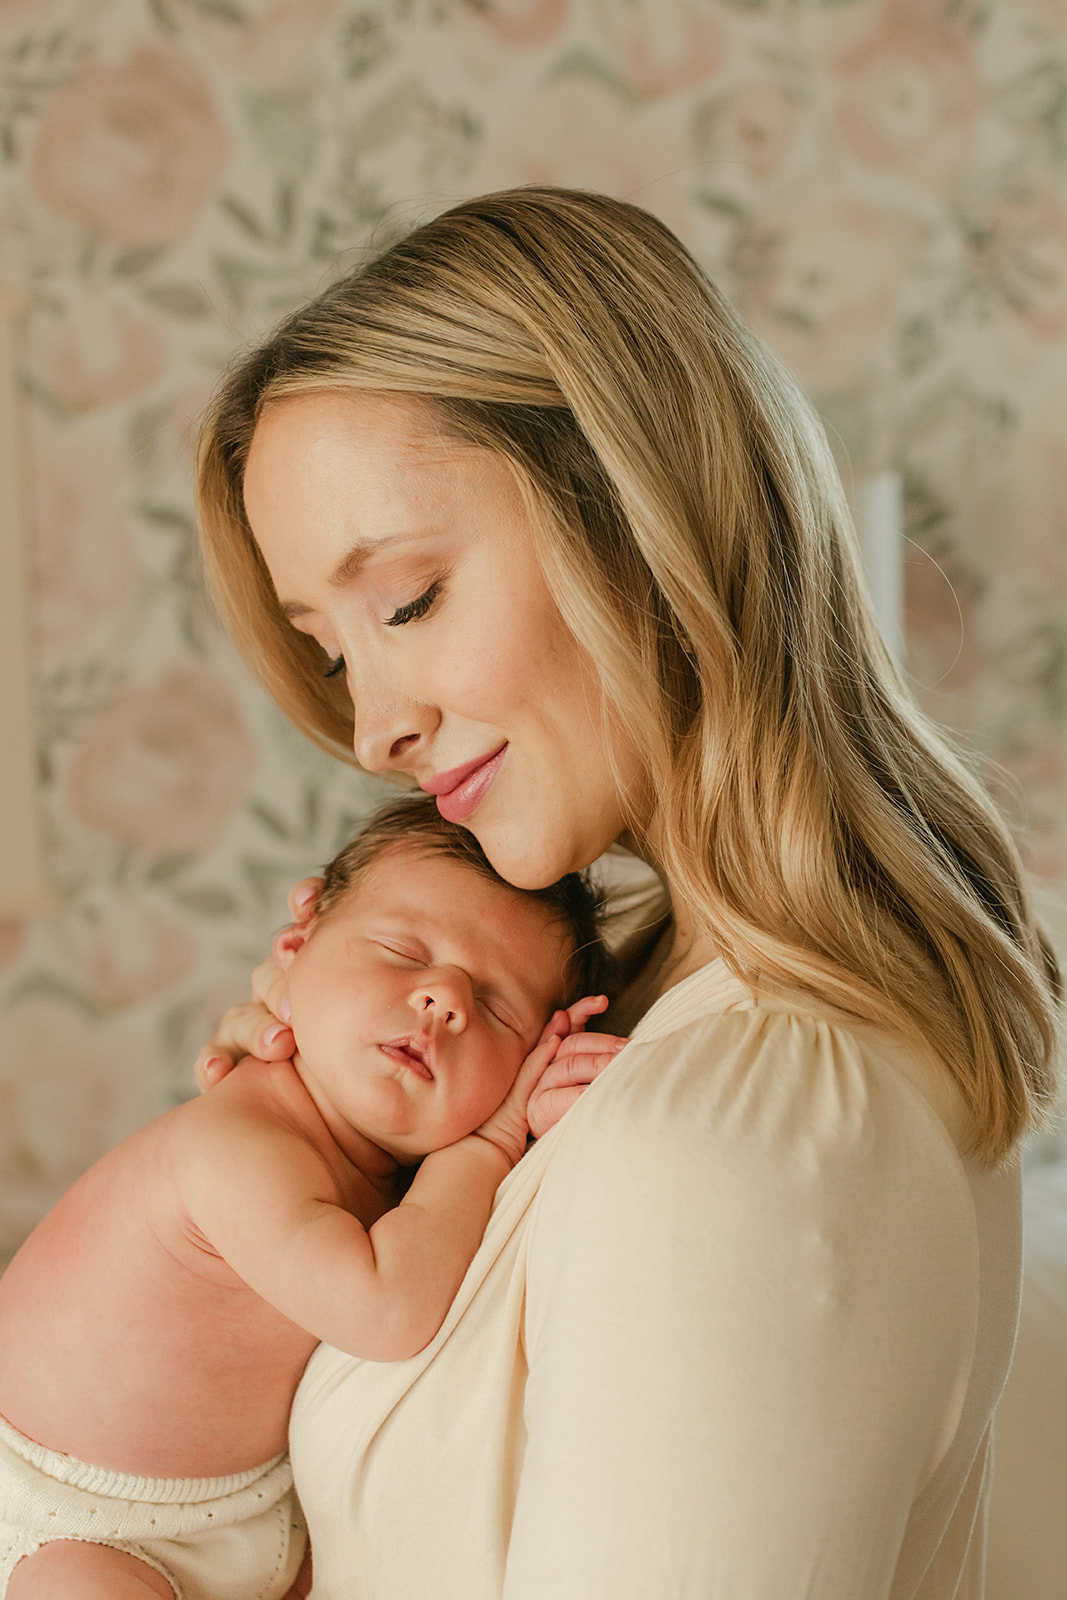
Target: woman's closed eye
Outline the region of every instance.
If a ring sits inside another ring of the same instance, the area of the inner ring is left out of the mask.
[[[442,584],[438,581],[430,585],[423,593],[413,600],[397,607],[390,617],[384,618],[387,627],[399,627],[421,619],[427,615],[440,595]]]
[[[344,672],[346,664],[344,656],[342,655],[330,660],[329,665],[322,675],[328,679],[340,676]]]

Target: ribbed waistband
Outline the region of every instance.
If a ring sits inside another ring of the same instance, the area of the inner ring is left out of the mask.
[[[100,1496],[161,1504],[197,1504],[215,1499],[223,1499],[255,1484],[285,1460],[284,1451],[262,1465],[234,1475],[211,1478],[159,1478],[127,1474],[82,1462],[71,1456],[49,1450],[21,1433],[0,1416],[0,1441],[25,1461],[54,1480]]]

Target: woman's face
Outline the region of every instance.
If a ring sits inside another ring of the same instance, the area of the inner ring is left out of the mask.
[[[597,857],[623,830],[623,807],[609,755],[609,737],[621,781],[637,792],[642,772],[636,752],[608,723],[592,668],[559,614],[536,558],[533,532],[515,479],[503,458],[445,437],[430,406],[404,396],[319,392],[281,400],[266,410],[255,431],[243,485],[248,518],[287,616],[323,647],[324,671],[341,659],[354,704],[355,755],[367,770],[410,774],[437,798],[441,813],[472,830],[501,876],[519,887],[542,887]]]

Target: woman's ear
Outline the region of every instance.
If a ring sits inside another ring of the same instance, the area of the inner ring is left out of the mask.
[[[273,941],[272,954],[276,965],[283,971],[288,971],[296,955],[306,942],[314,925],[314,919],[306,923],[290,925],[279,932]]]

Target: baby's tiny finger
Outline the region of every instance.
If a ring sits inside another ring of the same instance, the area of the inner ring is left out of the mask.
[[[286,1060],[292,1056],[295,1046],[295,1040],[291,1028],[280,1022],[275,1022],[264,1031],[261,1042],[255,1052],[263,1060]]]
[[[315,877],[300,880],[288,893],[288,906],[293,920],[298,923],[306,922],[312,915],[323,888],[323,878]]]
[[[203,1092],[217,1084],[232,1069],[233,1063],[228,1057],[220,1055],[208,1045],[199,1052],[193,1067],[194,1078],[199,1091]]]

